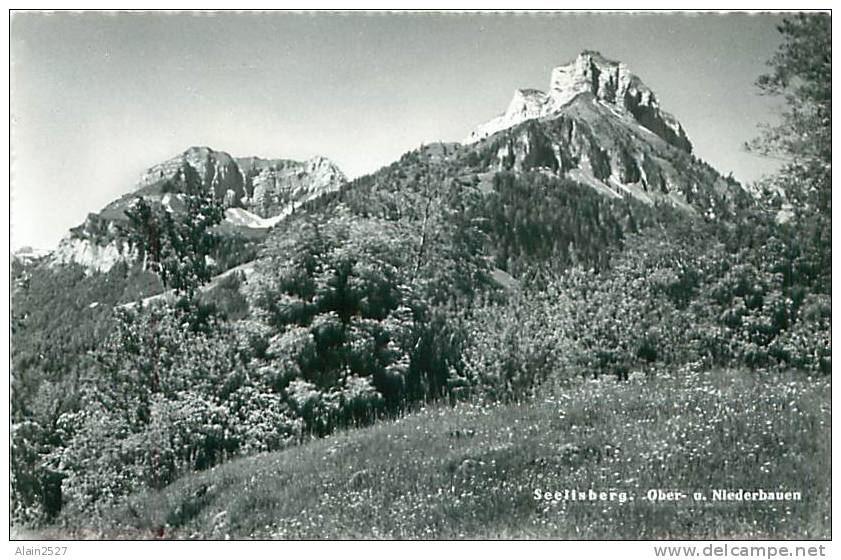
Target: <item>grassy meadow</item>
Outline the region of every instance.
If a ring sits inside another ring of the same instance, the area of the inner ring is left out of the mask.
[[[568,539],[813,539],[830,537],[830,381],[796,374],[726,370],[698,373],[689,368],[669,374],[636,375],[628,382],[583,380],[549,389],[526,402],[489,405],[462,402],[454,407],[435,405],[393,421],[346,431],[287,450],[233,461],[180,479],[161,491],[133,495],[126,506],[105,512],[97,527],[82,519],[65,518],[41,536],[108,537],[112,538],[311,539],[334,538],[373,539],[547,538]],[[535,500],[534,490],[592,490],[626,491],[633,500],[600,502]],[[712,489],[801,491],[802,499],[796,502],[712,501]],[[707,501],[652,502],[646,499],[648,489],[706,492]]]

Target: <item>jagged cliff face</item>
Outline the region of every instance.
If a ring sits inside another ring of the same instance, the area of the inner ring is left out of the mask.
[[[347,180],[341,170],[328,159],[320,156],[304,161],[252,157],[234,158],[225,152],[213,150],[207,147],[192,147],[181,154],[152,167],[142,174],[134,191],[110,203],[98,213],[89,214],[84,222],[71,230],[53,253],[52,260],[58,263],[77,263],[98,271],[107,271],[117,263],[133,257],[133,253],[121,238],[118,224],[126,222],[125,211],[136,196],[142,196],[150,202],[175,212],[184,208],[182,188],[186,176],[191,175],[226,206],[226,231],[239,228],[262,230],[272,226],[302,204],[323,194],[337,189]]]
[[[171,180],[188,165],[197,173],[205,189],[211,190],[218,199],[225,200],[227,204],[234,205],[246,195],[243,178],[236,161],[227,153],[213,150],[207,147],[191,147],[182,154],[152,167],[141,176],[137,186],[138,191],[151,190],[167,181]]]
[[[336,190],[346,179],[340,169],[328,159],[318,156],[304,162],[285,160],[269,160],[258,158],[244,158],[239,160],[244,176],[247,198],[243,205],[253,213],[263,218],[269,218],[281,215],[292,208],[325,192]]]
[[[224,201],[227,207],[241,207],[265,218],[270,218],[289,210],[290,206],[297,205],[324,192],[337,189],[346,179],[341,170],[327,158],[317,156],[304,162],[284,159],[267,159],[256,157],[234,158],[227,153],[204,147],[192,147],[179,156],[152,167],[143,174],[139,182],[137,191],[145,196],[160,194],[161,186],[175,178],[188,165],[197,172],[204,187],[213,192],[217,199]]]
[[[516,171],[537,170],[569,178],[589,185],[605,195],[615,197],[632,196],[651,204],[662,200],[712,219],[726,215],[746,202],[747,194],[735,180],[722,177],[717,171],[692,155],[692,146],[680,123],[671,115],[662,110],[655,94],[621,63],[607,60],[597,53],[586,51],[572,63],[553,69],[549,93],[532,90],[518,90],[504,114],[480,126],[471,135],[467,142],[487,162],[491,171]]]
[[[534,89],[517,89],[505,113],[478,127],[467,139],[467,143],[477,142],[497,132],[510,128],[530,119],[545,118],[551,119],[563,113],[568,105],[579,95],[590,94],[599,102],[620,114],[630,116],[641,126],[656,134],[670,144],[687,152],[692,152],[691,143],[679,122],[670,114],[662,110],[654,93],[635,75],[630,72],[625,64],[608,60],[596,52],[585,51],[572,62],[552,70],[548,94]]]
[[[126,245],[116,240],[101,244],[89,239],[67,237],[62,240],[52,256],[53,262],[64,264],[74,263],[99,272],[106,272],[117,264],[134,258],[137,254]]]

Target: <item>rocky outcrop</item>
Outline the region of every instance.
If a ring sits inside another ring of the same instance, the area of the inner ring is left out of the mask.
[[[118,263],[133,259],[136,254],[127,246],[116,240],[111,241],[101,245],[90,239],[67,236],[59,243],[57,248],[52,254],[52,262],[60,264],[76,263],[98,272],[106,272]]]
[[[488,122],[478,126],[467,142],[477,141],[499,131],[504,130],[530,119],[538,118],[546,114],[546,108],[549,96],[539,90],[529,89],[517,89],[505,113]]]
[[[59,263],[79,263],[93,270],[107,271],[117,262],[133,257],[133,253],[122,243],[120,225],[127,222],[125,211],[138,195],[171,212],[183,212],[185,189],[200,187],[210,192],[226,206],[226,225],[232,228],[266,229],[276,224],[302,204],[327,192],[339,189],[346,179],[340,169],[328,159],[320,156],[304,161],[253,157],[235,158],[225,152],[205,147],[191,147],[181,154],[152,167],[142,174],[134,190],[110,203],[99,212],[90,214],[83,223],[72,229],[53,254],[52,261]]]
[[[590,94],[600,103],[621,115],[626,115],[673,146],[691,153],[692,146],[680,123],[670,114],[662,110],[653,91],[647,86],[622,63],[608,60],[595,51],[584,51],[571,63],[557,67],[552,70],[548,94],[537,90],[517,90],[505,113],[478,127],[465,142],[473,143],[530,119],[551,119],[562,113],[574,99],[583,94]]]
[[[248,196],[243,205],[253,213],[263,218],[270,218],[283,215],[303,203],[326,192],[337,190],[347,179],[338,167],[326,158],[318,156],[303,162],[284,160],[269,160],[257,158],[245,158],[240,160]]]
[[[188,165],[197,173],[202,185],[208,190],[212,190],[215,196],[221,200],[228,199],[231,204],[235,204],[246,195],[243,178],[237,163],[228,153],[213,150],[208,147],[191,147],[180,155],[152,167],[143,174],[138,182],[137,190],[142,191],[151,187],[161,186],[174,179]]]
[[[289,211],[292,207],[323,193],[338,189],[347,179],[340,169],[327,158],[317,156],[305,161],[282,159],[267,159],[256,157],[235,158],[225,152],[213,150],[207,147],[191,147],[182,154],[152,167],[141,176],[135,193],[149,197],[161,197],[167,193],[178,191],[185,175],[194,172],[203,187],[211,192],[229,208],[239,207],[244,208],[264,218],[270,218]]]

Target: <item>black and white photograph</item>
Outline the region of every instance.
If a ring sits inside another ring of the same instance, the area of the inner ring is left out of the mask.
[[[9,11],[9,556],[68,556],[84,541],[291,541],[609,541],[618,559],[625,544],[645,544],[642,557],[827,557],[831,539],[831,135],[831,12],[571,11]]]

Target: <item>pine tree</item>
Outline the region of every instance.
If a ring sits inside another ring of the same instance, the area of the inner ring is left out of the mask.
[[[186,207],[183,212],[175,212],[161,206],[154,206],[142,197],[138,197],[125,212],[130,222],[125,232],[132,246],[136,248],[146,268],[158,274],[165,288],[171,289],[191,299],[199,287],[211,278],[213,272],[209,257],[219,241],[212,228],[223,220],[224,212],[221,203],[214,198],[212,193],[202,188],[198,175],[185,163],[185,167],[171,183],[170,189],[178,192]]]
[[[794,215],[791,240],[800,255],[793,264],[803,282],[813,284],[818,290],[828,293],[831,288],[831,19],[827,13],[800,14],[785,20],[779,27],[784,42],[769,63],[772,72],[759,77],[756,84],[764,94],[783,97],[785,102],[781,123],[775,126],[765,126],[763,134],[748,144],[749,148],[759,153],[780,158],[786,162],[777,174],[765,180],[762,185],[768,194],[780,195],[790,205]]]
[[[779,176],[778,184],[785,189],[787,197],[801,209],[829,215],[831,211],[830,185],[831,181],[831,21],[828,14],[801,14],[785,20],[778,28],[783,36],[783,43],[768,64],[772,69],[770,73],[760,76],[756,83],[762,94],[784,98],[786,107],[782,114],[782,122],[775,126],[765,125],[762,135],[749,143],[749,148],[759,153],[780,158],[786,162]]]

